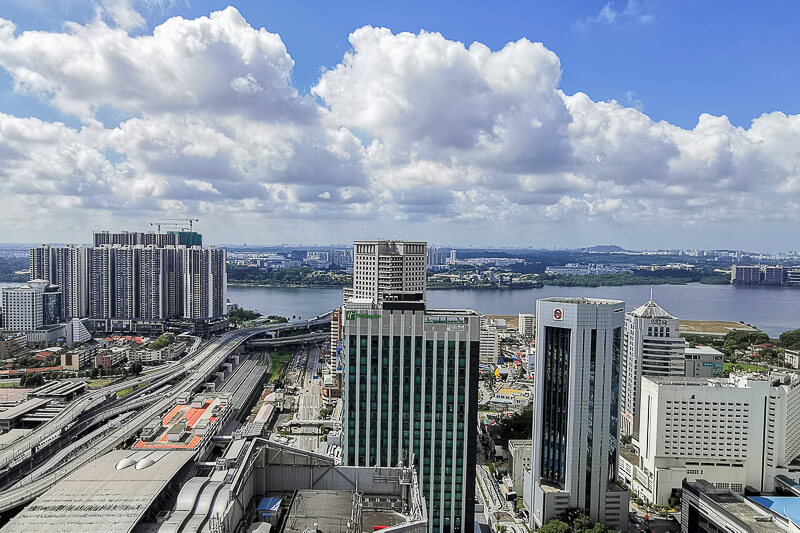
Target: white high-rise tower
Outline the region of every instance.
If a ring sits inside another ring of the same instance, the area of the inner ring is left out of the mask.
[[[638,420],[641,392],[641,376],[679,377],[685,374],[685,342],[679,331],[680,321],[668,313],[653,300],[651,295],[651,299],[625,316],[625,339],[622,356],[620,391],[621,419],[621,433],[627,435],[633,435],[639,428]]]
[[[583,509],[590,519],[618,530],[627,530],[628,506],[628,493],[616,483],[618,451],[619,376],[624,318],[624,302],[589,298],[549,298],[537,300],[536,393],[534,403],[532,471],[533,491],[532,526],[539,527],[569,508]]]
[[[415,293],[424,298],[426,278],[427,243],[402,241],[378,240],[380,241],[354,241],[354,265],[353,288],[344,290],[344,298],[370,299],[377,304],[388,294]]]

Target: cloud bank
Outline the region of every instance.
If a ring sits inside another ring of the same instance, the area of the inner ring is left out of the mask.
[[[80,121],[80,128],[0,112],[0,192],[6,208],[0,224],[3,241],[46,238],[85,239],[89,227],[132,225],[145,228],[147,220],[183,214],[202,217],[215,241],[296,242],[310,237],[343,243],[355,237],[398,234],[405,228],[431,228],[431,238],[466,244],[477,235],[483,244],[502,232],[495,242],[527,244],[571,244],[585,227],[638,236],[631,245],[646,246],[646,233],[672,228],[725,228],[741,219],[780,223],[797,222],[800,185],[800,117],[777,112],[761,115],[747,129],[733,126],[725,116],[702,115],[691,131],[651,119],[641,111],[618,102],[595,102],[584,93],[566,94],[559,88],[562,67],[556,53],[524,38],[495,51],[478,42],[466,46],[435,33],[393,33],[387,28],[361,27],[349,36],[351,48],[336,66],[323,72],[308,96],[291,85],[293,59],[279,35],[252,27],[233,6],[193,20],[170,18],[145,35],[133,35],[128,31],[142,25],[128,2],[119,1],[85,25],[68,23],[61,32],[17,31],[12,21],[0,19],[0,65],[12,78],[15,91],[34,96]],[[591,239],[604,237],[585,229]],[[605,241],[620,241],[613,233]]]

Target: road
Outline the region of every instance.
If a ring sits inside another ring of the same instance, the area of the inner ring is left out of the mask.
[[[54,420],[57,424],[45,424],[22,441],[22,446],[16,444],[0,453],[0,467],[14,464],[39,447],[62,437],[63,433],[79,416],[96,408],[106,410],[123,408],[127,402],[133,403],[137,394],[130,394],[123,399],[110,402],[103,406],[108,396],[115,397],[115,392],[133,384],[148,381],[151,387],[162,372],[171,376],[180,375],[186,370],[186,375],[167,391],[159,395],[150,405],[136,411],[134,417],[125,421],[121,427],[94,433],[96,438],[79,441],[74,448],[64,448],[63,457],[79,449],[83,452],[70,457],[67,461],[51,471],[52,461],[37,464],[22,486],[0,492],[0,513],[33,500],[71,472],[95,458],[115,448],[138,433],[145,424],[174,405],[178,395],[194,392],[204,383],[208,375],[214,371],[240,346],[250,337],[271,330],[272,326],[235,330],[202,345],[198,339],[194,344],[192,351],[181,360],[180,364],[150,375],[107,387],[97,392],[85,394],[74,401]]]
[[[319,347],[315,345],[311,347],[303,347],[301,356],[305,363],[305,368],[300,377],[300,384],[301,388],[298,394],[298,402],[294,419],[311,420],[319,419],[321,404],[321,384],[319,378],[315,379],[320,356]],[[319,452],[320,439],[318,435],[295,435],[295,446],[308,451]]]

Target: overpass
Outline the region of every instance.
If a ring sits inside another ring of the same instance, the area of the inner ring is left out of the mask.
[[[285,338],[280,338],[251,339],[246,342],[246,347],[268,347],[290,345],[309,343],[320,342],[330,338],[330,332],[323,331]]]
[[[0,455],[0,471],[5,471],[31,456],[34,460],[37,450],[54,442],[81,416],[103,405],[112,394],[136,384],[149,382],[151,387],[160,386],[185,372],[185,376],[181,381],[152,402],[130,398],[130,410],[121,409],[129,403],[127,396],[121,400],[113,402],[115,415],[137,408],[141,408],[120,427],[95,432],[96,442],[90,444],[82,439],[79,446],[68,446],[63,455],[59,453],[60,458],[68,461],[51,470],[54,462],[50,461],[38,468],[34,468],[29,476],[12,489],[0,492],[0,512],[5,512],[31,501],[43,493],[65,476],[100,455],[104,454],[137,435],[145,424],[174,405],[179,396],[193,393],[200,389],[208,376],[219,368],[231,354],[249,339],[277,328],[288,329],[285,325],[248,328],[227,333],[218,338],[206,343],[198,351],[199,341],[193,348],[177,365],[171,365],[166,369],[117,384],[85,395],[68,404],[63,413],[5,450]],[[316,318],[310,321],[292,324],[291,327],[323,325],[330,318]]]

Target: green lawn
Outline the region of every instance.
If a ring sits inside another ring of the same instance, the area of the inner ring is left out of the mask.
[[[112,380],[108,379],[90,379],[87,383],[88,388],[100,388],[108,385],[112,383]]]
[[[763,366],[751,364],[731,363],[725,362],[723,368],[723,372],[727,374],[734,370],[744,372],[763,372],[767,370],[767,368]]]
[[[278,352],[274,354],[269,354],[273,365],[266,371],[276,371],[280,368],[283,363],[291,360],[293,356],[293,353],[284,353]]]
[[[117,398],[121,398],[130,394],[135,391],[134,390],[135,388],[136,387],[132,386],[125,389],[121,390],[117,392]],[[145,387],[149,385],[147,382],[139,384],[136,388],[140,389]]]
[[[21,380],[17,379],[12,379],[14,380],[7,380],[0,382],[0,388],[9,388],[18,387]]]

